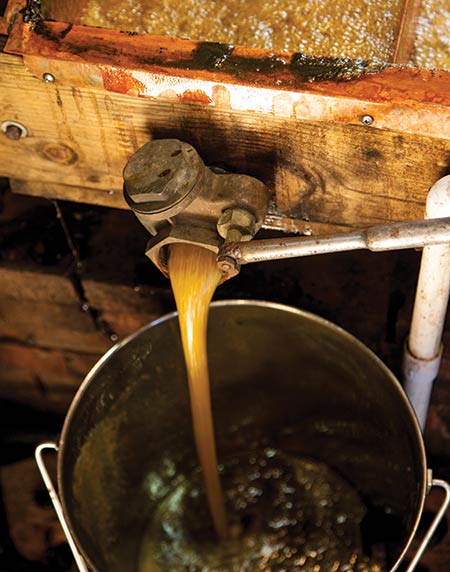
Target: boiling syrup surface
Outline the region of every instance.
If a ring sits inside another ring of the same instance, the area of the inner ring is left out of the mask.
[[[81,24],[121,29],[125,31],[169,36],[284,51],[300,52],[312,56],[346,57],[392,61],[405,0],[253,0],[247,3],[240,0],[186,0],[182,3],[177,0],[154,0],[150,1],[134,0],[86,0],[81,17]],[[410,64],[420,67],[450,70],[450,45],[449,34],[450,10],[448,0],[422,0],[421,11],[416,27],[416,38]]]
[[[162,35],[276,50],[300,52],[310,55],[322,56],[364,58],[376,58],[389,61],[393,50],[402,7],[402,0],[295,0],[253,0],[247,3],[240,0],[186,0],[181,3],[177,0],[153,0],[149,3],[138,0],[88,0],[81,23],[157,35]]]
[[[236,431],[234,450],[223,456],[220,473],[224,488],[228,519],[229,534],[226,540],[218,542],[209,525],[208,510],[200,471],[175,476],[168,493],[155,511],[144,534],[139,557],[139,572],[332,572],[379,572],[386,569],[386,556],[382,547],[376,547],[369,558],[362,549],[361,524],[367,513],[367,509],[355,488],[327,465],[315,459],[295,456],[291,452],[263,437],[251,438],[252,428],[241,428]]]

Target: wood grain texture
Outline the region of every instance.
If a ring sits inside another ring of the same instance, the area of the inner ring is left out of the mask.
[[[75,186],[51,182],[33,181],[9,178],[10,189],[15,193],[58,200],[70,200],[83,203],[93,203],[97,205],[121,209],[129,209],[121,190],[105,190],[92,188],[88,186]]]
[[[99,356],[111,346],[114,340],[128,335],[160,316],[164,311],[165,290],[143,286],[135,287],[98,281],[87,277],[82,280],[84,301],[80,299],[69,276],[32,270],[20,266],[13,268],[0,266],[0,339],[9,340],[35,348],[37,353],[25,352],[22,366],[30,371],[31,379],[36,372],[31,365],[34,358],[36,368],[42,367],[52,377],[51,371],[54,366],[53,382],[58,374],[67,379],[69,365],[58,362],[53,351],[65,350]],[[10,367],[17,368],[21,363],[16,350],[8,357],[8,352],[0,347],[0,361],[11,360]],[[82,310],[83,303],[87,303],[101,322],[95,322],[90,312]],[[78,373],[82,370],[87,373],[83,366],[73,367]],[[113,341],[107,336],[115,333]]]
[[[95,90],[52,85],[39,81],[26,71],[19,57],[0,54],[0,102],[2,119],[21,121],[29,130],[29,137],[16,141],[0,136],[0,175],[27,181],[28,189],[35,180],[42,190],[45,185],[62,185],[58,196],[71,200],[102,204],[121,203],[122,170],[131,153],[151,138],[176,137],[192,143],[199,151],[207,164],[217,164],[261,178],[273,191],[275,202],[271,211],[272,226],[286,228],[293,232],[307,230],[308,222],[357,227],[381,221],[411,219],[423,217],[423,206],[428,188],[440,177],[447,173],[450,165],[450,141],[353,126],[300,121],[290,118],[238,112],[190,104],[137,98]]]
[[[92,306],[101,310],[102,317],[119,337],[127,336],[161,316],[164,312],[163,304],[165,291],[161,289],[157,290],[145,286],[131,287],[126,285],[112,284],[87,279],[83,281],[84,293]]]
[[[15,300],[0,298],[0,331],[4,338],[16,340],[26,344],[51,349],[64,349],[94,354],[104,353],[113,343],[103,333],[99,332],[88,313],[83,311],[80,306],[67,304],[58,304],[42,302],[38,304],[25,300]]]
[[[29,264],[11,266],[4,263],[0,267],[0,361],[1,365],[0,382],[7,384],[24,383],[32,387],[38,379],[38,385],[48,389],[77,387],[97,359],[118,339],[128,335],[160,316],[165,310],[166,289],[110,283],[83,276],[82,281],[83,300],[75,287],[72,277],[54,269],[48,270],[35,264],[31,271]],[[95,258],[93,266],[101,264],[101,256]],[[114,253],[109,253],[109,260],[113,263],[115,259]]]
[[[2,366],[0,373],[0,384],[6,386],[15,384],[31,388],[36,387],[44,393],[54,390],[76,390],[85,376],[102,354],[88,354],[66,350],[50,350],[37,347],[32,347],[4,341],[0,346],[0,362]]]
[[[66,350],[98,355],[107,350],[113,344],[106,335],[98,329],[91,315],[82,309],[82,302],[75,290],[71,279],[63,274],[58,274],[44,271],[30,271],[26,266],[8,267],[3,265],[0,269],[0,282],[2,286],[0,294],[0,338],[5,341],[12,340],[17,343],[49,350]],[[35,356],[37,368],[40,362],[45,363],[44,355]],[[64,373],[62,369],[60,373],[64,378]],[[11,353],[10,360],[15,357]],[[32,363],[31,356],[28,365]]]
[[[72,282],[69,277],[62,274],[58,274],[47,272],[43,269],[39,272],[29,270],[25,265],[14,268],[3,265],[0,268],[0,280],[1,286],[0,297],[16,301],[25,301],[37,303],[74,304],[79,304],[79,299],[76,293]]]

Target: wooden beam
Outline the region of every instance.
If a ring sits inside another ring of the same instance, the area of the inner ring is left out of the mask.
[[[75,202],[88,203],[95,203],[96,205],[122,209],[129,209],[128,205],[123,197],[121,189],[105,189],[93,188],[88,185],[78,186],[64,184],[56,182],[43,182],[39,180],[31,180],[13,179],[11,177],[9,181],[11,190],[15,193],[58,200],[70,200]]]
[[[272,189],[274,199],[268,226],[294,232],[315,232],[315,225],[324,225],[327,233],[333,228],[360,227],[377,222],[421,218],[427,190],[436,180],[448,172],[450,164],[450,139],[401,132],[402,124],[399,119],[399,131],[372,128],[363,125],[301,120],[285,112],[282,104],[272,113],[244,112],[213,106],[182,102],[177,99],[139,98],[92,88],[45,83],[27,71],[20,56],[0,53],[0,121],[13,120],[21,123],[28,129],[28,137],[15,141],[0,133],[0,176],[21,180],[19,191],[103,205],[122,206],[122,168],[135,150],[152,138],[173,137],[188,141],[196,147],[206,162],[258,177]]]
[[[45,393],[53,390],[64,391],[76,391],[87,373],[102,354],[89,354],[70,351],[52,350],[27,346],[12,342],[0,342],[0,361],[2,365],[0,373],[0,384],[4,393],[0,392],[1,397],[5,397],[12,392],[12,388],[16,386]]]

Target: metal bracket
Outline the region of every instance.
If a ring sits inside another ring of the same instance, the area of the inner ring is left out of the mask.
[[[37,446],[35,453],[36,462],[41,475],[48,492],[59,521],[62,527],[78,568],[80,572],[89,572],[88,567],[83,557],[80,553],[77,548],[69,527],[64,516],[64,511],[55,488],[45,465],[43,454],[43,450],[52,450],[56,452],[58,451],[58,447],[56,443],[52,442],[46,442]]]

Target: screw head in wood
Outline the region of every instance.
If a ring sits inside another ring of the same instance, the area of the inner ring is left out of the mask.
[[[27,136],[28,132],[25,126],[15,121],[6,120],[1,123],[0,128],[7,138],[11,140],[18,140]]]
[[[373,116],[367,114],[360,116],[360,120],[363,125],[365,125],[369,126],[373,124],[374,120]]]
[[[43,74],[43,80],[48,83],[52,83],[56,81],[56,79],[54,75],[48,72],[47,72]]]

